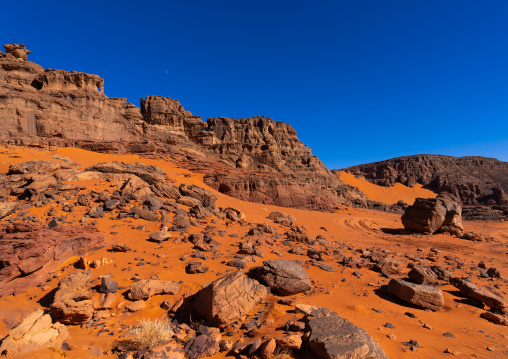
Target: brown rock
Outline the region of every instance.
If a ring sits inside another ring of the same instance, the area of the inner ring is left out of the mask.
[[[223,327],[228,325],[248,314],[253,307],[258,304],[266,297],[267,293],[266,287],[263,286],[256,281],[245,277],[241,271],[239,271],[225,276],[205,285],[196,295],[194,306],[198,313],[208,321],[209,325]]]
[[[50,271],[72,256],[80,256],[92,251],[99,249],[106,245],[106,237],[101,234],[93,227],[59,226],[49,229],[44,229],[34,224],[15,224],[8,226],[4,232],[0,232],[0,253],[5,264],[0,271],[0,297],[20,292],[25,289],[35,286],[46,279]],[[23,277],[15,281],[12,280],[19,277]]]
[[[68,338],[69,334],[66,326],[59,323],[53,324],[50,314],[44,314],[44,310],[37,310],[24,319],[17,327],[10,331],[8,335],[2,342],[0,346],[0,355],[8,355],[22,354],[43,348],[54,347],[60,347],[63,342]]]
[[[380,272],[384,273],[393,274],[397,274],[401,272],[402,270],[402,264],[398,261],[394,259],[388,258],[384,258],[380,260],[380,261],[376,263],[376,267]]]
[[[135,312],[145,308],[146,304],[144,300],[139,300],[134,302],[126,304],[125,308],[131,312]]]
[[[94,307],[92,301],[92,297],[88,289],[88,285],[91,277],[91,271],[80,271],[71,273],[60,281],[57,292],[55,294],[53,303],[50,307],[52,315],[55,320],[65,324],[80,324],[88,322],[93,317]]]
[[[407,282],[401,279],[391,279],[387,287],[387,291],[392,294],[403,300],[425,308],[428,308],[434,310],[438,310],[443,306],[444,302],[442,291],[431,286],[415,284],[413,283]]]
[[[159,294],[176,294],[180,291],[180,286],[177,282],[171,281],[167,281],[156,279],[151,279],[147,280],[141,280],[132,286],[128,295],[129,299],[137,301],[138,300],[144,300],[148,299],[154,295]]]
[[[408,277],[416,283],[419,284],[433,284],[437,282],[438,278],[437,274],[433,271],[431,269],[420,266],[414,266],[408,274]]]
[[[274,259],[263,262],[263,266],[252,268],[250,274],[263,283],[270,287],[272,291],[284,295],[291,295],[304,292],[313,289],[308,275],[302,266],[292,261],[281,259]]]

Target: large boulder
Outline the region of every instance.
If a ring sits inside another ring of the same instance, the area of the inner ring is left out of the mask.
[[[258,267],[252,268],[251,273],[254,277],[264,283],[275,292],[282,295],[291,295],[304,292],[313,288],[308,275],[301,265],[297,264],[296,262],[284,259],[271,259],[273,260],[264,261],[262,267]]]
[[[58,322],[53,324],[50,314],[44,314],[44,310],[40,309],[27,316],[17,327],[11,330],[6,338],[2,342],[0,346],[0,355],[6,356],[27,353],[39,349],[51,347],[60,347],[63,342],[68,338],[69,334],[66,326]]]
[[[451,234],[460,236],[464,230],[461,217],[462,209],[461,205],[448,195],[442,194],[435,198],[417,198],[412,206],[407,208],[401,219],[404,227],[408,231],[427,234],[432,234],[438,232],[448,232]]]
[[[258,304],[267,296],[267,289],[257,281],[249,278],[245,277],[241,271],[238,271],[227,275],[205,285],[195,296],[194,307],[201,316],[206,319],[209,324],[213,326],[224,327],[244,317]]]
[[[310,330],[309,343],[309,349],[318,359],[365,359],[369,358],[384,359],[388,358],[379,345],[365,330],[356,326],[336,313],[327,309],[318,307],[311,307],[310,314],[306,317],[307,325]]]
[[[132,286],[128,295],[129,299],[135,301],[148,299],[154,295],[159,294],[176,294],[180,291],[180,286],[177,282],[171,281],[167,281],[156,279],[149,279],[147,280],[141,280],[136,283]]]
[[[387,291],[392,294],[403,300],[422,307],[434,310],[438,310],[444,305],[444,300],[442,291],[432,286],[416,284],[405,281],[401,279],[392,279],[387,286]]]
[[[437,282],[438,278],[438,276],[432,269],[421,266],[414,266],[408,274],[408,277],[413,281],[418,284],[433,284]]]
[[[91,277],[91,271],[79,271],[71,273],[60,281],[57,292],[55,294],[53,303],[50,307],[52,315],[55,320],[65,324],[80,324],[88,322],[93,317],[94,307],[92,300],[92,296],[88,288]]]

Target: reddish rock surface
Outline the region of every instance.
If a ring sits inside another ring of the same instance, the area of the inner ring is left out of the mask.
[[[98,232],[94,227],[60,226],[50,229],[44,229],[38,225],[23,223],[18,223],[10,226],[0,233],[0,251],[1,255],[0,266],[0,297],[19,293],[26,289],[33,287],[45,280],[51,270],[72,256],[80,256],[103,247],[106,243],[106,237]]]

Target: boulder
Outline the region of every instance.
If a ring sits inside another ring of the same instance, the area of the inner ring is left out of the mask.
[[[207,335],[198,335],[186,348],[185,353],[187,358],[192,359],[198,359],[212,356],[219,352],[219,344],[216,340],[212,338]]]
[[[433,234],[436,232],[448,232],[451,234],[461,236],[464,230],[461,217],[462,209],[460,204],[454,200],[451,196],[442,194],[436,198],[417,198],[412,206],[409,206],[402,217],[402,222],[406,230],[413,232],[428,234]]]
[[[497,308],[501,310],[508,310],[508,305],[506,301],[501,294],[497,293],[492,290],[488,288],[478,286],[468,280],[463,278],[455,277],[450,280],[450,283],[460,291],[464,296],[473,298],[492,308]]]
[[[308,275],[301,265],[297,264],[296,262],[284,259],[271,259],[273,260],[264,261],[262,267],[258,267],[252,268],[250,274],[257,279],[268,286],[274,292],[283,295],[291,295],[304,292],[313,289]]]
[[[135,301],[148,299],[154,295],[159,294],[176,294],[180,291],[180,286],[177,282],[171,281],[167,281],[156,279],[150,279],[146,280],[141,280],[132,286],[128,295],[128,299]]]
[[[408,274],[408,277],[413,281],[418,284],[433,284],[437,282],[438,278],[438,276],[432,269],[423,267],[424,266],[414,266]]]
[[[241,319],[249,313],[252,308],[264,300],[267,294],[267,289],[257,281],[249,278],[245,277],[241,271],[229,274],[205,285],[201,290],[196,293],[194,307],[201,316],[212,326],[224,327],[236,321]]]
[[[444,300],[442,291],[432,286],[416,284],[405,281],[401,279],[391,279],[387,287],[387,291],[392,294],[403,300],[422,307],[434,310],[438,310],[444,305]]]
[[[19,203],[17,202],[0,202],[0,219],[1,219],[13,213],[17,210],[19,209]]]
[[[297,218],[292,215],[287,214],[280,212],[271,212],[267,218],[270,219],[276,223],[286,226],[292,226],[296,225],[297,220],[295,219]]]
[[[150,221],[156,221],[159,219],[159,215],[156,213],[148,209],[137,206],[135,206],[131,208],[131,213],[138,216],[143,219]]]
[[[327,309],[318,307],[313,307],[310,313],[305,319],[310,330],[310,335],[308,341],[310,351],[319,359],[339,359],[343,358],[360,359],[374,358],[379,359],[389,359],[379,345],[365,330],[356,326],[336,313]]]
[[[64,341],[68,338],[69,334],[66,326],[58,322],[53,324],[50,314],[44,314],[44,310],[40,309],[27,316],[18,326],[11,330],[6,338],[2,342],[0,346],[0,355],[6,356],[26,353],[43,348],[56,347],[60,347]]]
[[[60,281],[59,285],[54,297],[54,301],[50,307],[52,315],[55,320],[65,324],[80,324],[88,322],[92,318],[94,310],[94,306],[92,302],[92,296],[88,288],[91,277],[91,271],[79,271],[71,273]]]
[[[179,186],[179,190],[182,196],[185,196],[197,199],[202,203],[203,207],[208,208],[215,209],[216,205],[217,196],[210,191],[200,187],[194,185],[190,185],[183,183]]]
[[[378,262],[376,263],[376,267],[380,272],[390,274],[399,274],[402,270],[402,264],[398,261],[394,259],[388,258],[383,258]]]

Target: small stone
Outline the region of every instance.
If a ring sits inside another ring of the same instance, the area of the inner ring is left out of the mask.
[[[384,326],[387,328],[393,329],[394,327],[392,323],[387,322]]]
[[[427,323],[426,322],[423,326],[423,328],[425,328],[431,330],[432,330],[432,327]]]
[[[489,351],[494,351],[494,348],[492,347],[487,347],[486,349]]]
[[[444,332],[446,333],[443,333],[443,336],[451,338],[455,338],[455,337],[452,333],[448,332]]]
[[[396,340],[396,338],[395,334],[391,333],[389,333],[388,332],[387,337],[392,340]]]

